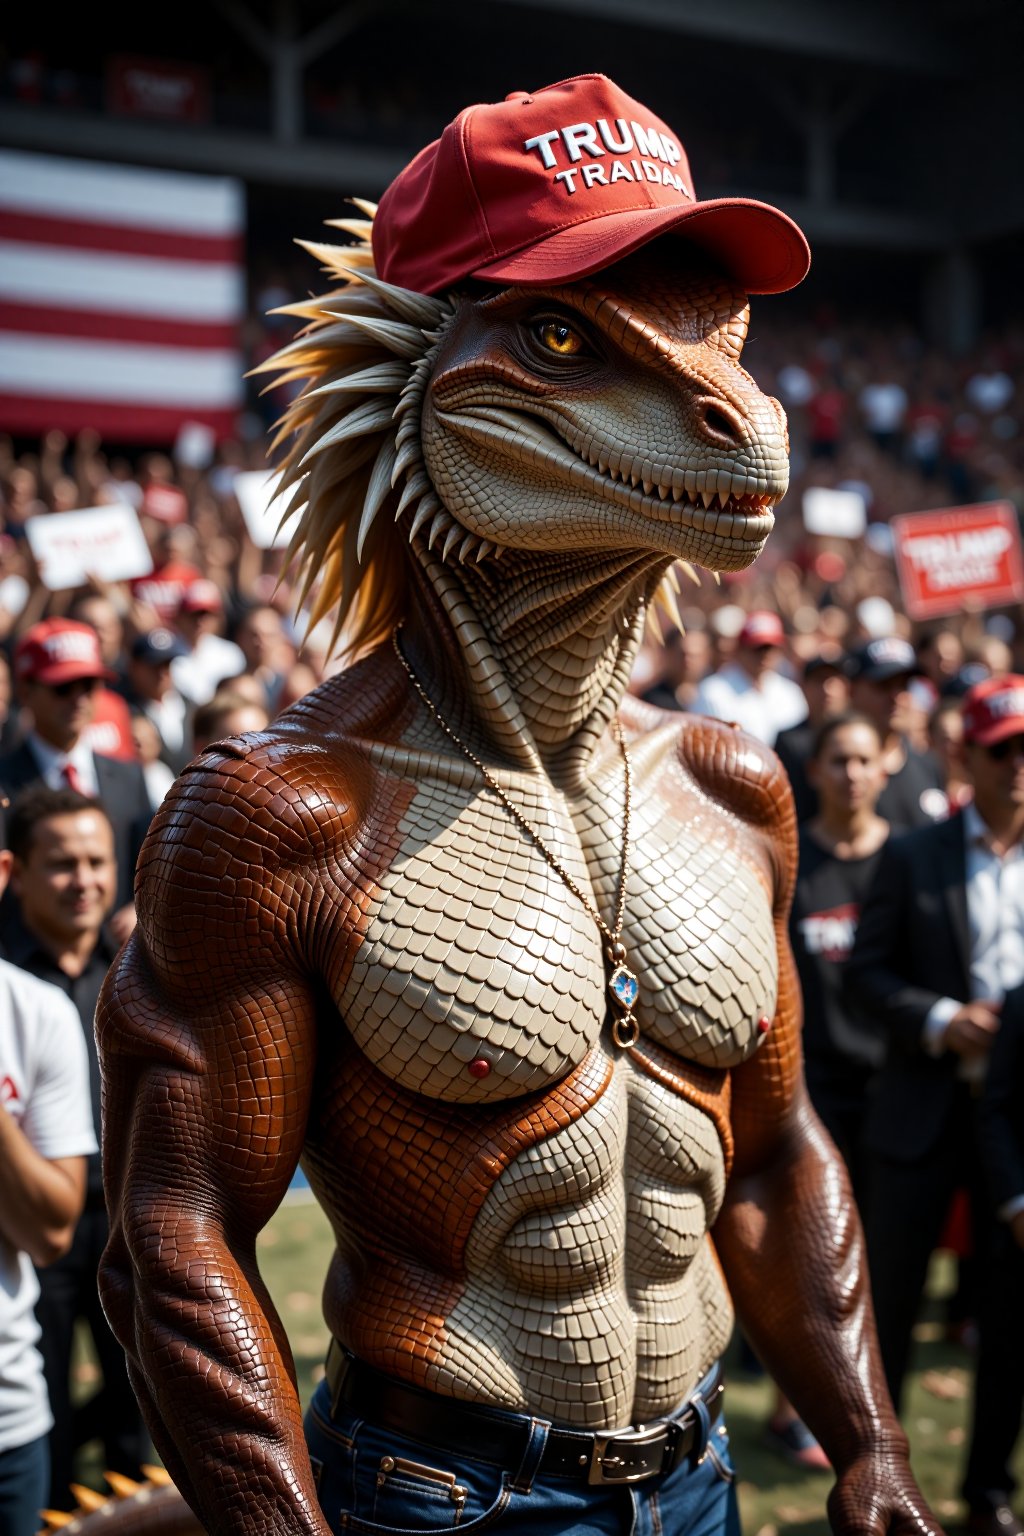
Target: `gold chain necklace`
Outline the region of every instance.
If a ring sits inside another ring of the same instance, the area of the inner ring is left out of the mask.
[[[613,723],[613,732],[623,760],[624,782],[623,838],[614,927],[610,927],[590,899],[547,846],[541,836],[497,782],[486,766],[446,722],[428,695],[401,648],[398,624],[392,632],[392,645],[398,660],[422,702],[441,729],[478,771],[486,785],[498,799],[512,820],[529,836],[549,865],[559,876],[597,926],[604,940],[604,950],[608,966],[607,991],[613,1010],[612,1037],[617,1048],[627,1049],[636,1044],[641,1030],[632,1009],[638,999],[639,985],[636,974],[626,966],[627,952],[621,940],[624,919],[628,864],[632,775],[630,758],[619,720]]]

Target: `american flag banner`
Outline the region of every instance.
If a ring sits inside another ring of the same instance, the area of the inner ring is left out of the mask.
[[[56,427],[68,433],[91,427],[113,441],[170,443],[185,421],[205,423],[221,437],[233,434],[243,395],[240,329],[246,299],[243,260],[244,194],[241,183],[228,178],[143,169],[3,150],[0,154],[0,431],[34,435]]]

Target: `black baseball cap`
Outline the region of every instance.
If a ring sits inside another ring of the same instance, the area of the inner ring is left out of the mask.
[[[886,636],[873,639],[848,655],[844,664],[846,675],[852,680],[884,681],[899,676],[917,674],[920,670],[916,653],[911,643],[895,636]]]

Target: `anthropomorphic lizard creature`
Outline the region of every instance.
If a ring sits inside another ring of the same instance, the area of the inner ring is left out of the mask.
[[[783,215],[755,203],[696,203],[683,151],[666,125],[600,75],[467,110],[392,183],[374,220],[342,222],[355,244],[318,250],[338,286],[293,310],[309,327],[275,365],[307,386],[285,418],[288,478],[305,509],[293,554],[364,658],[287,711],[269,732],[212,747],[184,773],[158,816],[138,869],[139,928],[110,977],[101,1008],[112,1236],[101,1284],[157,1444],[187,1499],[216,1536],[355,1531],[738,1531],[717,1364],[737,1312],[759,1352],[820,1439],[837,1471],[830,1513],[835,1532],[934,1536],[878,1368],[856,1216],[840,1164],[808,1107],[801,1081],[797,990],[785,935],[796,843],[788,788],[772,755],[724,724],[671,718],[623,697],[646,618],[672,561],[742,570],[761,550],[788,480],[784,415],[740,367],[751,292],[790,287],[807,269],[804,239]],[[300,1157],[338,1240],[323,1300],[334,1343],[304,1431],[288,1344],[255,1266],[255,1237],[281,1200]]]

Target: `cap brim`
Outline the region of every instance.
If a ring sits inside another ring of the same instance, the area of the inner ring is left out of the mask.
[[[900,676],[910,679],[922,675],[918,667],[891,664],[874,667],[870,667],[859,671],[854,669],[847,672],[850,681],[884,682]]]
[[[1017,735],[1024,735],[1024,716],[1012,716],[994,723],[982,732],[965,735],[966,743],[988,747]]]
[[[106,683],[112,682],[115,678],[116,674],[106,668],[85,668],[75,663],[65,663],[46,668],[40,672],[23,676],[23,682],[38,683],[44,686],[58,686],[63,683],[90,679],[97,679]]]
[[[563,228],[520,251],[474,269],[473,278],[535,286],[586,277],[609,266],[662,235],[675,234],[706,254],[749,294],[781,293],[795,287],[808,273],[811,253],[805,236],[793,220],[773,206],[749,199],[719,199],[680,207],[636,209],[609,213]]]

